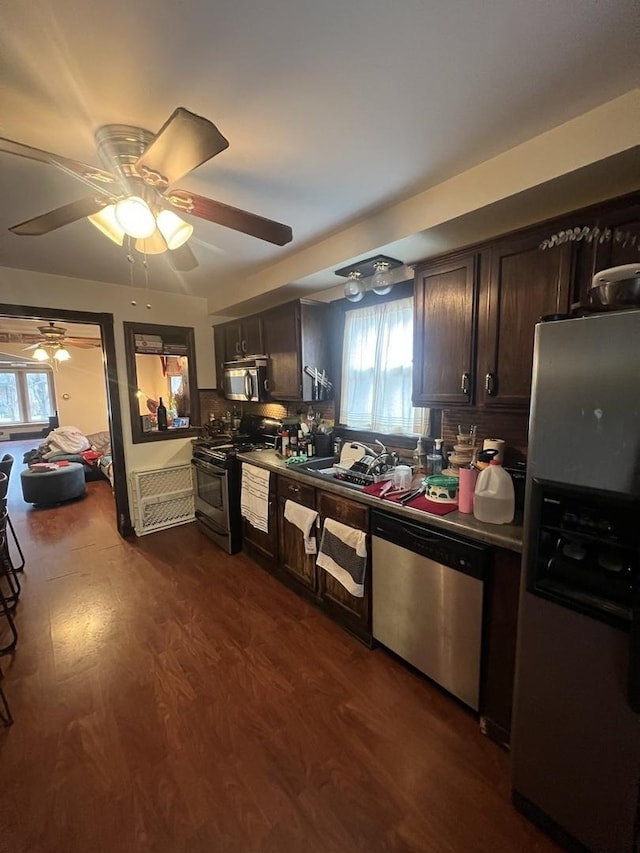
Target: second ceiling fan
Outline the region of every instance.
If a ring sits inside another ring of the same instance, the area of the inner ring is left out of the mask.
[[[179,106],[155,135],[148,130],[128,125],[111,124],[100,127],[95,135],[98,154],[105,170],[5,138],[0,137],[0,151],[53,165],[88,186],[93,192],[88,196],[13,226],[9,230],[18,235],[39,236],[86,217],[109,238],[121,246],[126,235],[135,240],[135,248],[146,254],[157,254],[171,249],[175,268],[186,270],[197,266],[196,258],[186,244],[194,228],[177,214],[187,214],[219,224],[280,246],[292,241],[292,231],[289,226],[173,186],[181,178],[228,147],[229,143],[212,122]]]

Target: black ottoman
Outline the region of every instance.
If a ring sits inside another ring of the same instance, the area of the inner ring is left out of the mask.
[[[21,472],[21,483],[23,498],[27,502],[39,505],[51,505],[77,498],[85,494],[85,481],[83,464],[75,463],[70,463],[65,466],[53,469],[41,470],[26,469]]]

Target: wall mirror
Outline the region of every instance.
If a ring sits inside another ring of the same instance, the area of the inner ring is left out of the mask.
[[[198,434],[200,423],[195,358],[194,333],[193,328],[150,324],[128,323],[124,324],[132,433],[133,443],[178,439]],[[158,418],[158,409],[161,404],[166,408],[166,430],[162,415]]]

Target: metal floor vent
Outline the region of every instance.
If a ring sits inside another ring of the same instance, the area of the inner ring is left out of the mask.
[[[192,475],[192,466],[190,464],[161,469],[131,472],[134,502],[134,528],[138,536],[194,520],[194,489]]]

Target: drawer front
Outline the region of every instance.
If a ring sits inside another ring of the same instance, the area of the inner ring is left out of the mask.
[[[332,494],[327,492],[319,492],[317,509],[323,519],[327,517],[331,518],[344,524],[367,532],[369,531],[369,507]]]
[[[303,484],[298,481],[280,476],[278,478],[278,496],[288,499],[309,507],[315,507],[315,489],[311,486]]]

